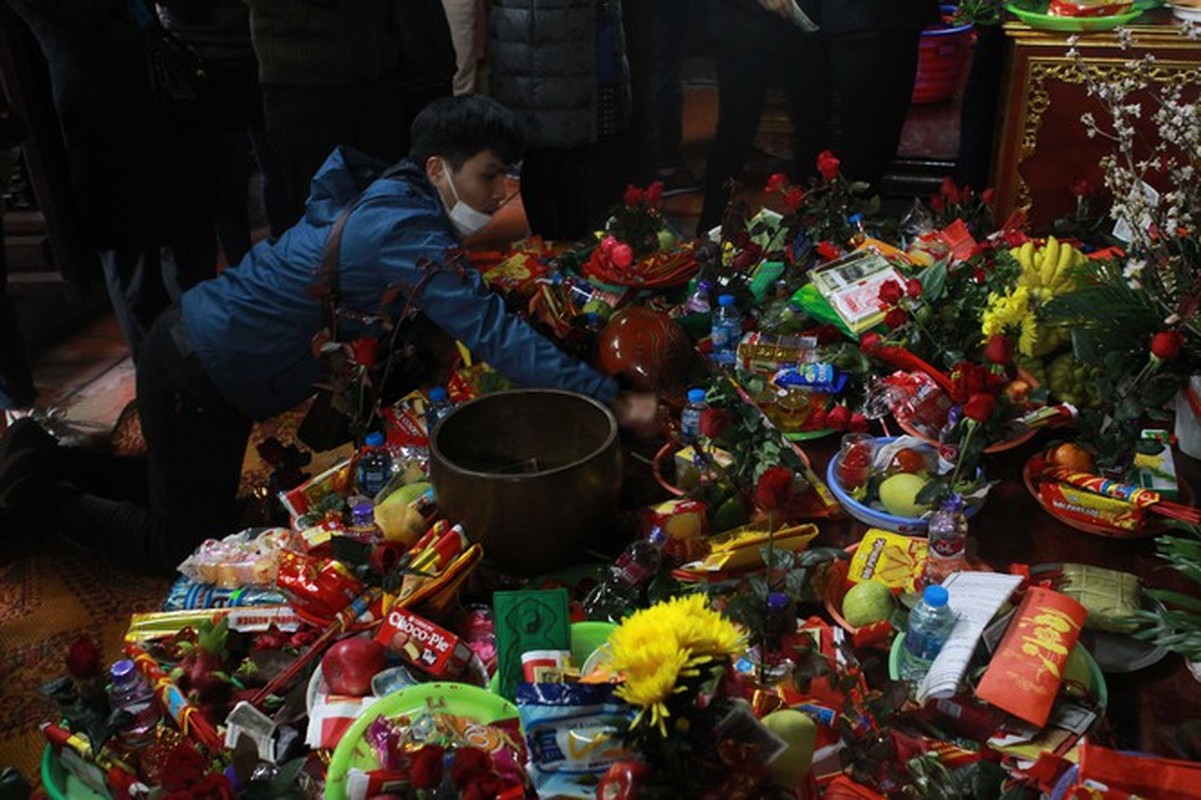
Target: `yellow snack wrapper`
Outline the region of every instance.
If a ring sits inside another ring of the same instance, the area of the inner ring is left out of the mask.
[[[923,573],[927,555],[927,542],[925,538],[907,536],[874,528],[868,530],[859,544],[851,560],[846,579],[849,584],[870,580],[883,584],[891,589],[912,593],[916,591],[916,581]]]
[[[763,565],[761,549],[768,545],[769,531],[744,526],[710,540],[710,553],[700,564],[700,571],[736,570]],[[777,530],[774,535],[774,547],[783,550],[802,551],[819,532],[814,524],[802,524]]]

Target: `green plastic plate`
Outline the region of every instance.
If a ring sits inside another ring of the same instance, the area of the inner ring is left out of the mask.
[[[44,751],[41,767],[41,777],[44,790],[51,800],[107,800],[107,795],[99,794],[81,781],[63,767],[58,756],[48,745]]]
[[[427,709],[469,718],[483,724],[518,718],[517,707],[485,689],[467,684],[451,683],[427,683],[399,691],[380,699],[365,710],[348,729],[334,751],[327,773],[325,791],[326,800],[345,800],[349,770],[354,767],[366,770],[378,768],[379,764],[370,746],[364,739],[364,732],[378,716],[395,717],[414,714]]]
[[[1132,8],[1125,13],[1101,17],[1070,17],[1050,15],[1046,13],[1048,3],[1041,0],[1014,0],[1005,7],[1023,22],[1034,28],[1039,29],[1069,32],[1089,32],[1110,30],[1129,23],[1144,13],[1161,5],[1162,0],[1136,0]]]

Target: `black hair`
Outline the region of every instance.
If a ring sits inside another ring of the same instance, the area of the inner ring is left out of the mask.
[[[524,143],[515,115],[507,108],[493,99],[475,93],[436,99],[428,104],[415,118],[411,128],[409,157],[422,166],[430,156],[443,156],[456,171],[469,159],[483,151],[490,150],[506,164],[514,164],[522,158]]]

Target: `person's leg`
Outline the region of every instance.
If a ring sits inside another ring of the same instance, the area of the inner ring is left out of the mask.
[[[773,73],[772,66],[776,62],[777,54],[760,50],[734,48],[719,45],[716,58],[719,97],[718,118],[715,136],[706,170],[704,202],[697,233],[702,236],[719,223],[729,199],[729,191],[725,184],[742,171],[764,104],[768,80]]]
[[[101,251],[100,258],[109,299],[133,360],[138,363],[143,341],[155,319],[169,304],[168,292],[162,278],[161,258],[158,247],[123,246],[116,249]]]
[[[475,91],[477,60],[476,32],[477,28],[477,0],[442,0],[449,25],[456,56],[456,71],[453,81],[453,92],[457,95]]]
[[[263,85],[262,89],[266,139],[278,170],[285,209],[278,222],[282,230],[287,230],[302,217],[312,178],[333,149],[340,144],[348,144],[349,134],[347,123],[342,114],[329,111],[340,107],[340,98],[345,87],[320,86]]]
[[[548,239],[560,238],[560,200],[557,196],[559,184],[558,177],[564,157],[564,150],[556,148],[530,148],[525,153],[521,168],[520,191],[524,210],[532,233]]]
[[[361,82],[346,88],[345,99],[342,106],[342,113],[349,120],[353,120],[353,137],[344,143],[389,163],[397,161],[408,152],[411,119],[435,96],[445,96],[437,93],[427,98],[406,97],[396,72],[392,71],[378,79]]]
[[[163,571],[170,571],[204,539],[232,533],[233,510],[250,424],[221,398],[193,356],[183,357],[172,332],[178,315],[174,309],[164,314],[147,336],[137,377],[139,411],[148,450],[148,507],[129,500],[98,497],[67,481],[57,483],[51,511],[60,531],[72,539],[117,559]]]
[[[0,227],[0,411],[7,412],[26,408],[32,405],[36,396],[24,341],[17,322],[16,312],[7,289],[7,263],[2,232]],[[0,430],[4,430],[4,420],[0,419]]]
[[[839,116],[841,123],[842,145],[839,153],[844,174],[853,179],[867,181],[875,188],[894,157],[908,112],[916,74],[920,31],[877,31],[838,38],[830,43],[831,78],[836,95],[840,100]]]
[[[829,47],[827,38],[819,34],[802,36],[803,46],[789,52],[783,58],[788,112],[793,131],[793,165],[790,177],[794,180],[806,181],[817,177],[816,161],[819,153],[826,149],[836,149],[832,127],[833,105],[830,82]]]
[[[682,113],[683,99],[681,66],[693,2],[689,0],[645,0],[648,20],[645,45],[647,66],[645,100],[648,132],[648,161],[654,171],[668,170],[671,175],[683,167],[680,151],[682,136]]]

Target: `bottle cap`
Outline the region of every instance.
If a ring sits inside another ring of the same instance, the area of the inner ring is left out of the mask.
[[[925,587],[923,594],[923,600],[928,606],[935,607],[942,607],[947,605],[949,596],[947,591],[944,587],[937,585]]]
[[[769,610],[774,611],[782,611],[788,606],[790,599],[786,593],[782,592],[770,592],[767,597],[767,605]]]
[[[667,536],[663,528],[659,526],[655,526],[648,535],[647,538],[649,542],[657,547],[662,547],[666,544]]]
[[[712,284],[709,280],[705,279],[699,279],[696,285],[696,292],[703,292],[707,293],[711,288]]]
[[[448,399],[448,395],[447,391],[444,387],[438,386],[430,389],[429,392],[429,400],[434,403],[443,402]]]
[[[862,222],[864,218],[861,213],[855,213],[848,217],[848,222],[854,225]]]
[[[383,445],[385,441],[384,433],[378,431],[374,431],[367,434],[365,438],[365,444],[370,447],[378,447]]]
[[[706,390],[701,388],[693,388],[688,391],[687,396],[688,403],[695,403],[697,404],[705,402]]]
[[[132,680],[136,675],[136,668],[134,662],[129,659],[121,659],[110,666],[110,675],[114,683],[126,683]]]
[[[360,502],[353,506],[352,511],[352,518],[353,524],[358,524],[374,521],[374,505],[370,502]]]
[[[735,303],[735,299],[733,295],[729,294],[723,294],[718,297],[719,306],[733,307]]]

